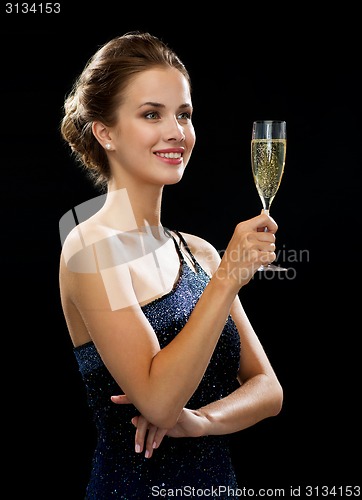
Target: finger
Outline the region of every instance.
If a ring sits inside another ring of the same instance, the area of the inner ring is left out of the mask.
[[[267,265],[273,262],[276,258],[276,254],[273,252],[261,252],[260,255],[260,260],[261,264],[266,265]]]
[[[137,419],[137,425],[135,435],[135,449],[136,453],[141,453],[143,450],[149,423],[141,414]]]
[[[153,425],[149,427],[148,432],[147,439],[145,445],[145,458],[151,458],[153,453],[153,450],[156,445],[154,445],[155,441],[155,435],[157,431],[157,427]]]
[[[274,254],[276,249],[276,247],[274,243],[270,242],[260,242],[258,248],[259,252],[266,253]]]
[[[272,234],[276,232],[278,228],[277,224],[269,217],[266,218],[268,219],[260,220],[259,224],[256,229],[259,232],[268,232],[272,233]]]
[[[158,448],[161,443],[161,442],[167,431],[166,429],[161,429],[153,425],[149,427],[147,439],[146,442],[146,446],[145,457],[147,458],[151,458],[154,450]]]
[[[114,403],[119,404],[129,404],[131,403],[126,395],[112,395],[111,397],[111,401]]]
[[[266,231],[255,232],[250,234],[249,241],[254,242],[252,241],[262,242],[275,243],[276,239],[276,237],[274,233]]]
[[[153,449],[157,449],[160,445],[164,437],[167,433],[167,429],[163,429],[157,428],[154,438],[153,443]]]
[[[258,223],[257,231],[267,231],[273,233],[277,232],[278,226],[274,219],[270,216],[268,212],[262,210],[261,214],[253,219],[259,220],[259,225]]]
[[[258,235],[254,240],[250,249],[249,256],[250,262],[254,262],[259,268],[260,263],[264,265],[273,262],[276,258],[276,252],[275,254],[276,247],[274,242],[275,238],[274,235],[265,236],[261,233],[257,233]]]
[[[253,218],[239,223],[238,223],[235,229],[234,236],[242,239],[246,236],[244,235],[250,233],[262,232],[267,231],[273,234],[277,231],[278,227],[274,220],[267,214],[263,213]]]

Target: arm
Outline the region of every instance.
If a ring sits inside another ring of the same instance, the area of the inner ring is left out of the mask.
[[[143,417],[138,418],[133,422],[136,427],[135,440],[140,452],[145,446],[148,457],[152,456],[153,450],[159,446],[165,434],[174,437],[197,437],[205,435],[227,434],[239,431],[251,426],[264,419],[278,414],[281,409],[283,398],[283,392],[279,382],[261,345],[247,317],[238,297],[236,297],[231,309],[231,313],[240,334],[242,347],[239,373],[240,387],[223,399],[216,401],[196,410],[184,408],[175,426],[170,429],[159,429],[148,424]],[[111,399],[116,403],[126,402],[117,396]]]
[[[227,434],[239,431],[251,426],[264,419],[278,414],[282,408],[283,394],[282,388],[258,339],[246,315],[238,298],[236,298],[231,311],[232,316],[239,330],[242,346],[240,364],[239,378],[241,386],[225,398],[211,403],[199,409],[196,414],[203,421],[198,430],[198,435],[219,434]]]
[[[105,364],[114,378],[140,412],[148,421],[161,428],[172,428],[176,423],[184,407],[202,378],[236,295],[241,287],[247,283],[261,263],[275,259],[274,233],[277,227],[273,220],[263,214],[237,226],[221,262],[197,304],[186,325],[173,341],[161,350],[154,332],[142,312],[134,292],[131,275],[127,266],[118,266],[113,269],[112,290],[123,296],[125,306],[115,310],[111,309],[102,271],[99,264],[100,258],[95,249],[95,259],[96,273],[73,273],[62,261],[60,281],[63,307],[70,332],[82,322],[98,350]],[[267,225],[269,232],[259,231]]]
[[[225,398],[213,402],[195,411],[184,409],[175,427],[167,431],[168,435],[176,437],[194,437],[204,435],[216,435],[233,433],[247,428],[266,418],[277,415],[281,410],[283,399],[283,391],[269,360],[243,308],[238,296],[236,296],[230,311],[239,333],[241,342],[240,367],[238,377],[241,386]],[[214,254],[211,272],[217,272],[220,260],[218,255]]]

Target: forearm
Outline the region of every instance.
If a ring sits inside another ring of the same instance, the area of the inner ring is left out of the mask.
[[[186,325],[171,343],[157,353],[152,362],[149,376],[148,393],[150,397],[146,399],[154,417],[155,406],[151,401],[156,397],[159,417],[165,419],[162,423],[165,427],[172,427],[177,420],[179,414],[198,386],[207,367],[230,310],[231,305],[235,297],[235,292],[221,280],[217,278],[213,278],[198,301]],[[148,409],[144,407],[142,412],[145,416]]]
[[[265,374],[260,374],[244,382],[241,386],[228,396],[220,400],[211,403],[199,409],[198,413],[204,417],[204,435],[216,435],[227,434],[239,431],[249,427],[266,418],[277,415],[281,411],[282,397],[282,390],[277,380]]]

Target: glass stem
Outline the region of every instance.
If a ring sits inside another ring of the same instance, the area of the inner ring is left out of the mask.
[[[264,213],[268,215],[269,215],[269,209],[262,208],[264,209],[262,210],[263,212]],[[267,227],[265,227],[264,230],[264,232],[267,232],[268,231]]]

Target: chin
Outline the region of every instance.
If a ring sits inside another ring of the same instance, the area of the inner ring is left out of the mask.
[[[169,177],[168,180],[166,180],[164,184],[167,185],[173,185],[178,183],[182,180],[183,176],[183,173],[179,174],[181,175]]]
[[[171,185],[176,184],[182,180],[184,173],[185,169],[184,165],[182,168],[175,169],[174,171],[170,172],[167,173],[169,174],[164,176],[163,175],[164,185]]]

